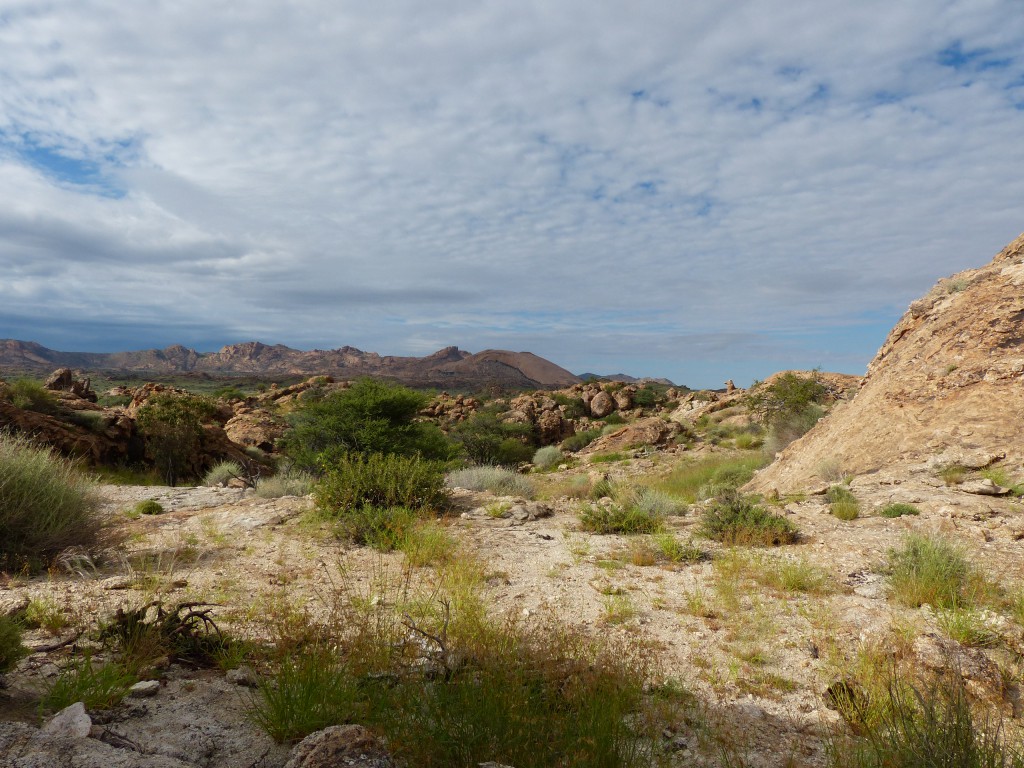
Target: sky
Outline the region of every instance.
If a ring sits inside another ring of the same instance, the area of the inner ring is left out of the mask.
[[[814,367],[861,375],[899,316],[940,277],[983,264],[1024,229],[1024,6],[1020,0],[630,0],[378,0],[216,1],[0,0],[0,338],[31,340],[63,351],[117,351],[183,344],[204,352],[250,339],[307,349],[345,346],[392,355],[424,355],[451,344],[473,352],[494,348],[534,352],[574,372],[663,377],[694,387],[742,386],[782,369]]]

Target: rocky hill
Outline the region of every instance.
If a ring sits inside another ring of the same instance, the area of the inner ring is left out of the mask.
[[[119,371],[149,374],[202,373],[233,375],[301,376],[327,374],[340,378],[370,376],[392,379],[413,386],[451,388],[473,388],[497,385],[503,388],[526,389],[555,389],[581,382],[578,377],[553,363],[530,353],[490,350],[472,354],[454,347],[447,347],[425,357],[384,356],[347,346],[331,350],[296,350],[283,345],[267,345],[256,341],[226,346],[214,353],[201,353],[180,345],[159,349],[112,353],[83,353],[54,351],[34,342],[0,339],[0,372],[25,372],[48,373],[59,366],[93,371]]]
[[[791,492],[821,484],[829,474],[862,475],[926,464],[934,467],[959,463],[975,469],[999,461],[1017,469],[1024,460],[1024,272],[1024,235],[1020,236],[981,269],[968,270],[940,281],[925,297],[912,303],[871,363],[859,392],[787,449],[748,486],[748,490]]]

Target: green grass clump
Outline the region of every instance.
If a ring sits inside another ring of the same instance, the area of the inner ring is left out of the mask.
[[[728,545],[773,546],[797,542],[799,535],[797,527],[787,519],[767,510],[741,494],[733,492],[724,495],[710,504],[703,514],[700,532],[706,537]]]
[[[880,512],[880,516],[887,518],[897,518],[903,516],[915,516],[920,514],[920,510],[914,505],[903,503],[893,503],[884,507]]]
[[[691,539],[684,541],[672,533],[665,532],[653,535],[653,542],[662,557],[672,563],[693,563],[707,559],[708,553]]]
[[[939,612],[937,616],[937,623],[947,636],[964,646],[971,647],[986,647],[996,645],[999,641],[999,633],[986,623],[983,612],[970,608],[953,607]]]
[[[856,727],[857,736],[833,736],[826,744],[829,768],[996,768],[1024,768],[1024,757],[1016,746],[1007,743],[997,719],[991,718],[978,722],[959,674],[950,674],[921,685],[912,685],[893,676],[885,693],[885,701],[872,707],[879,715],[866,721],[862,717],[862,703],[856,695],[841,703],[840,710]]]
[[[834,485],[827,490],[826,495],[826,499],[829,503],[830,509],[830,513],[837,518],[844,521],[851,521],[859,517],[859,504],[855,496],[845,486],[839,485]]]
[[[350,722],[365,708],[360,700],[357,678],[336,655],[327,651],[314,650],[304,652],[283,662],[273,676],[260,681],[251,711],[252,720],[277,742],[295,742],[312,733],[332,725]]]
[[[614,503],[610,504],[592,504],[584,506],[578,514],[582,529],[600,534],[647,534],[660,532],[664,526],[664,520],[662,515],[631,506],[623,506]]]
[[[939,468],[938,474],[947,486],[957,485],[963,482],[969,474],[969,469],[962,465],[953,463]]]
[[[632,507],[648,514],[664,517],[679,515],[685,512],[686,505],[682,502],[661,490],[640,485],[628,494],[627,503]]]
[[[56,712],[81,700],[88,710],[107,709],[121,701],[127,693],[129,688],[138,681],[137,673],[125,665],[114,661],[103,663],[94,660],[92,656],[87,654],[83,658],[71,660],[49,684],[38,706],[42,712]]]
[[[457,552],[457,542],[447,530],[435,521],[426,520],[417,522],[408,529],[404,539],[399,543],[398,547],[404,554],[409,565],[416,567],[433,566],[450,562]]]
[[[290,468],[267,477],[261,477],[256,480],[254,492],[257,497],[264,498],[280,498],[286,496],[305,496],[311,493],[315,482],[313,476],[298,469]]]
[[[228,460],[220,462],[207,471],[203,479],[203,484],[207,486],[217,486],[228,483],[230,480],[243,477],[243,471],[241,466],[237,462]]]
[[[629,458],[627,455],[621,452],[609,452],[611,453],[597,454],[590,457],[590,463],[611,463],[621,461]]]
[[[833,583],[828,573],[803,558],[797,559],[765,559],[752,564],[753,578],[759,583],[782,592],[826,595],[834,590]]]
[[[1018,497],[1024,496],[1024,482],[1018,482],[1013,479],[1003,467],[991,467],[981,471],[982,477],[990,480],[995,484],[1001,487],[1010,489],[1011,495]]]
[[[62,550],[73,545],[92,549],[102,545],[105,531],[91,483],[67,462],[46,450],[35,447],[27,439],[0,432],[0,570],[27,571],[34,572],[44,567]]]
[[[135,504],[132,510],[133,516],[137,517],[143,515],[157,515],[165,513],[164,507],[158,502],[152,499],[146,499]]]
[[[887,572],[893,598],[901,604],[914,608],[927,604],[939,609],[949,609],[957,607],[968,607],[974,603],[983,581],[970,564],[963,548],[940,537],[918,534],[909,534],[900,548],[890,550],[888,554]]]
[[[564,461],[564,455],[561,449],[557,446],[544,446],[537,450],[534,454],[532,462],[537,469],[544,470],[548,470],[557,466]]]
[[[13,619],[5,615],[0,615],[0,675],[12,670],[20,659],[24,657],[28,652],[22,642],[22,630],[19,624]]]
[[[688,701],[683,691],[661,701],[657,710],[645,700],[644,688],[653,678],[652,657],[636,645],[592,638],[554,622],[524,625],[515,621],[488,619],[472,591],[443,589],[427,601],[410,594],[403,600],[364,600],[343,607],[327,627],[317,627],[314,642],[291,656],[259,686],[252,703],[252,718],[277,741],[295,741],[330,724],[359,721],[385,739],[390,753],[404,765],[469,767],[491,760],[521,768],[602,766],[628,768],[665,765],[667,760],[659,748],[660,732]]]
[[[399,549],[403,546],[414,527],[423,517],[415,510],[401,506],[382,507],[372,506],[362,506],[345,512],[334,520],[334,532],[338,537],[356,544],[366,545],[378,550],[387,552]]]
[[[488,491],[497,495],[512,495],[533,498],[534,488],[529,478],[507,468],[487,465],[482,465],[457,470],[448,474],[444,483],[450,488],[458,487],[476,491]]]
[[[652,483],[652,487],[663,491],[687,503],[692,503],[738,487],[750,480],[755,471],[766,464],[766,459],[759,455],[729,456],[712,456],[695,463],[688,461],[674,468],[670,474]]]
[[[44,387],[42,383],[29,379],[17,379],[7,385],[6,390],[8,399],[15,407],[46,414],[54,414],[57,409],[57,399],[54,393]]]

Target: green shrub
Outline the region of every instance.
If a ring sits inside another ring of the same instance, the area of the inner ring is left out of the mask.
[[[536,447],[536,439],[533,428],[529,425],[501,420],[501,407],[496,405],[490,405],[475,412],[471,417],[455,426],[451,431],[452,438],[457,441],[470,461],[479,464],[495,464],[507,466],[513,466],[530,461]]]
[[[154,499],[141,500],[133,506],[133,511],[136,516],[147,515],[157,515],[165,513],[164,507]]]
[[[564,460],[564,455],[559,447],[551,445],[543,447],[537,450],[534,454],[532,462],[539,470],[547,470],[557,466]]]
[[[354,454],[346,455],[329,464],[325,461],[322,465],[322,477],[313,490],[317,510],[326,517],[336,518],[363,507],[427,509],[438,510],[447,506],[448,493],[444,486],[443,465],[414,456],[374,453],[369,455]]]
[[[588,446],[592,442],[602,435],[602,429],[590,429],[575,434],[563,440],[560,446],[563,450],[571,452],[577,452]]]
[[[788,519],[764,509],[749,498],[735,492],[723,495],[710,504],[703,514],[700,532],[706,537],[728,545],[773,546],[797,542],[799,536],[798,529]]]
[[[71,546],[79,546],[89,550],[102,545],[105,532],[92,484],[68,463],[48,451],[33,446],[27,439],[0,432],[0,570],[27,570],[31,572],[43,567],[62,550]]]
[[[503,467],[489,466],[485,465],[466,468],[449,473],[446,478],[445,483],[450,488],[456,487],[476,491],[486,491],[499,495],[512,495],[533,498],[535,490],[530,479],[518,473]]]
[[[839,485],[835,485],[830,487],[826,493],[826,500],[829,502],[831,514],[837,518],[844,521],[851,521],[859,517],[859,504],[855,496],[845,486]]]
[[[664,394],[648,384],[637,389],[633,394],[632,398],[634,406],[638,407],[649,408],[657,406],[664,398]]]
[[[632,507],[624,507],[617,504],[591,504],[583,507],[579,514],[581,526],[584,530],[600,534],[648,534],[660,532],[664,526],[664,521],[661,515]]]
[[[9,400],[15,407],[46,414],[52,414],[56,412],[58,405],[57,399],[53,392],[45,388],[42,383],[29,379],[18,379],[9,383],[7,388]]]
[[[0,676],[14,668],[20,659],[24,657],[28,652],[22,642],[22,629],[16,621],[5,615],[0,614]]]
[[[203,422],[211,417],[215,409],[211,402],[201,396],[166,392],[158,392],[149,397],[139,409],[136,419],[140,431],[145,441],[147,452],[169,486],[175,486],[180,479],[193,477],[195,460],[199,453],[204,432]]]
[[[920,534],[909,534],[900,548],[890,550],[888,554],[887,572],[893,597],[897,602],[915,608],[927,603],[937,609],[946,609],[971,606],[975,601],[978,588],[982,586],[980,577],[971,566],[963,548],[942,538]]]
[[[291,416],[292,426],[282,440],[282,449],[300,470],[316,473],[320,470],[320,455],[324,454],[331,459],[348,454],[395,454],[405,456],[419,456],[431,460],[449,460],[455,449],[435,424],[417,420],[419,411],[427,405],[430,397],[402,386],[362,378],[349,389],[309,399]]]
[[[602,477],[592,484],[589,491],[588,498],[595,500],[614,497],[616,494],[616,485],[607,477]]]
[[[894,518],[911,515],[920,515],[919,509],[911,504],[901,503],[892,503],[883,508],[880,512],[880,516],[888,518]]]
[[[312,492],[315,482],[313,476],[300,470],[289,468],[267,477],[259,477],[255,483],[255,496],[262,498],[280,498],[286,496],[305,496]]]
[[[582,398],[578,397],[574,397],[561,393],[555,393],[551,396],[555,401],[561,407],[564,417],[570,419],[579,419],[586,415],[586,410]]]
[[[242,468],[237,462],[228,460],[220,462],[207,471],[203,479],[203,484],[207,486],[217,486],[228,483],[232,479],[240,478],[244,475]]]
[[[246,394],[236,387],[231,385],[218,388],[211,392],[210,396],[215,399],[222,399],[230,402],[237,401],[241,401],[246,399]]]

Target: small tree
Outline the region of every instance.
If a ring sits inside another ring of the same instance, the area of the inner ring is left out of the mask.
[[[512,466],[522,462],[529,462],[533,456],[536,445],[534,431],[531,425],[514,422],[505,422],[500,419],[500,406],[491,405],[477,411],[468,419],[456,425],[452,430],[452,437],[461,444],[468,458],[477,464],[498,464]]]
[[[770,427],[781,421],[785,421],[797,416],[809,406],[823,402],[828,393],[827,389],[815,373],[805,377],[792,372],[782,373],[770,386],[756,381],[752,388],[752,392],[747,398],[748,406],[761,422]]]
[[[770,453],[776,452],[807,432],[825,414],[820,405],[828,395],[828,389],[819,379],[816,372],[809,376],[802,376],[793,372],[782,373],[772,384],[755,382],[745,402],[755,416],[770,431],[766,445]]]
[[[336,458],[350,454],[394,454],[444,460],[452,457],[454,448],[437,426],[431,423],[417,420],[419,412],[428,402],[428,396],[402,386],[363,378],[349,388],[307,403],[293,416],[292,427],[284,438],[284,450],[301,470],[316,472],[323,456]]]
[[[203,432],[203,422],[213,414],[215,406],[206,399],[195,395],[175,393],[158,393],[151,396],[139,410],[136,419],[150,456],[168,484],[172,486],[180,479],[189,475],[193,466],[193,458],[199,453]]]

